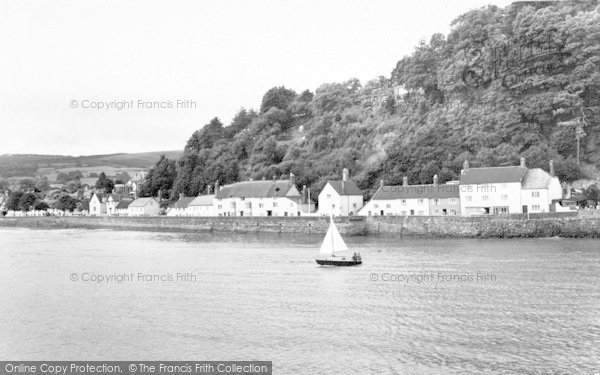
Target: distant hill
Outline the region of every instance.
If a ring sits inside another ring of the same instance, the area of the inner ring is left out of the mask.
[[[122,153],[98,155],[76,156],[54,155],[22,154],[8,154],[0,155],[0,177],[32,177],[40,174],[45,175],[50,175],[55,174],[59,171],[81,170],[85,175],[85,171],[92,172],[96,170],[105,169],[150,169],[163,154],[169,158],[177,159],[182,155],[182,151],[157,151],[155,152],[133,153]]]

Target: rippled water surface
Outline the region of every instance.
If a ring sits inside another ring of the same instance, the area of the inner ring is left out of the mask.
[[[348,237],[348,246],[361,252],[364,263],[361,267],[339,268],[319,267],[314,261],[321,237],[317,236],[198,234],[111,231],[0,229],[0,360],[271,360],[276,374],[499,373],[600,373],[600,240],[543,239],[511,240],[438,240]],[[97,275],[112,276],[110,283],[89,281]]]

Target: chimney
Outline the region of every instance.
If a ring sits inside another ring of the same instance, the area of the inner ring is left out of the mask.
[[[184,193],[182,192],[180,192],[179,195],[179,200],[180,200],[184,197]]]
[[[384,186],[384,179],[381,179],[380,182],[380,188],[383,188]]]
[[[555,175],[555,173],[553,160],[550,160],[549,163],[549,173],[553,178]]]
[[[520,160],[520,167],[524,167],[525,169],[526,165],[526,161],[525,158],[521,157]]]
[[[341,184],[342,194],[345,194],[345,186],[348,179],[348,169],[346,168],[344,168],[342,172],[342,179]]]
[[[291,172],[290,171],[289,182],[290,180],[290,185],[295,186],[296,184],[296,180],[295,175]]]
[[[407,176],[403,176],[403,184],[402,182],[403,187],[407,187],[408,185],[408,178]]]
[[[303,203],[307,203],[308,202],[307,189],[306,185],[303,185],[302,190],[302,199]]]
[[[207,195],[210,195],[211,193],[211,185],[207,185]]]
[[[437,186],[438,184],[438,176],[436,173],[433,177],[433,185]]]
[[[215,194],[219,192],[220,190],[219,181],[217,180],[216,179],[215,184],[214,190]]]
[[[465,171],[469,169],[469,165],[468,160],[465,160],[463,163],[463,171]]]

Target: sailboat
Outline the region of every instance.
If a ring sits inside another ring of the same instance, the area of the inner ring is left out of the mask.
[[[333,215],[330,218],[330,224],[320,249],[320,256],[315,259],[318,264],[323,265],[346,266],[360,265],[362,262],[361,258],[359,254],[349,255],[349,249],[341,236],[333,220]]]

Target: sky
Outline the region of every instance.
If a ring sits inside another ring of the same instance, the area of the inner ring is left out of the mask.
[[[469,10],[492,4],[505,7],[510,0],[418,0],[253,0],[89,1],[0,0],[0,154],[41,154],[82,155],[173,150],[182,149],[191,134],[217,116],[226,126],[241,108],[259,108],[262,97],[269,88],[282,85],[300,92],[307,89],[314,92],[322,83],[343,81],[355,77],[363,83],[382,75],[388,77],[398,60],[411,53],[420,40],[430,38],[436,31],[447,35],[452,20]]]

